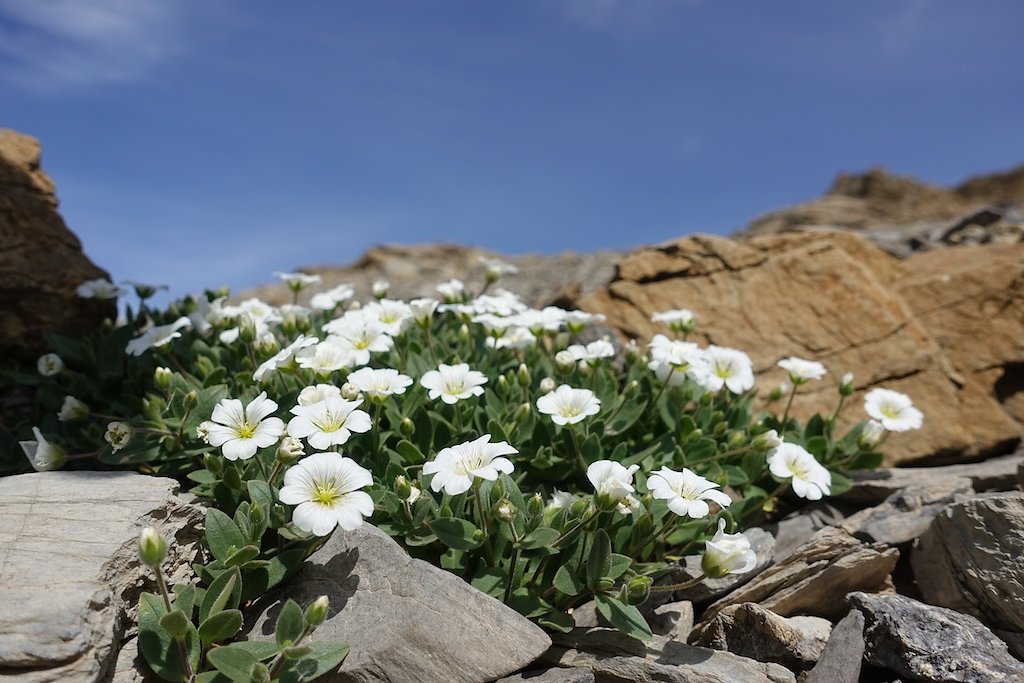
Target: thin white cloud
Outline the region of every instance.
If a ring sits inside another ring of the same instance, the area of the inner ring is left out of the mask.
[[[146,77],[155,69],[184,50],[183,17],[192,3],[162,0],[0,0],[0,80],[16,86],[43,91],[52,91],[76,87],[133,82]]]

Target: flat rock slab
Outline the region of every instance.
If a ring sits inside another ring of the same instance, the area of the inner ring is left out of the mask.
[[[911,562],[917,582],[923,597],[928,602],[979,617],[1006,638],[1017,656],[1024,656],[1024,492],[985,495],[965,502],[949,505],[937,516],[912,553]]]
[[[910,486],[947,487],[951,492],[960,486],[958,479],[970,479],[972,489],[976,492],[999,491],[1010,491],[1018,487],[1018,469],[1024,462],[1024,450],[1011,455],[992,458],[980,462],[932,467],[913,467],[883,468],[854,474],[852,488],[841,496],[840,500],[860,504],[877,505],[894,493]]]
[[[326,683],[342,681],[388,681],[392,683],[422,681],[492,681],[525,668],[547,650],[551,642],[543,630],[497,600],[473,588],[454,575],[409,556],[395,541],[371,525],[365,524],[353,532],[337,532],[308,561],[304,568],[280,590],[256,604],[246,621],[253,625],[250,639],[273,639],[273,625],[284,600],[291,597],[304,607],[322,594],[330,598],[330,616],[315,632],[316,641],[349,643],[352,650],[338,671],[317,680]]]
[[[864,614],[865,622],[864,636],[866,644],[865,657],[867,661],[911,680],[932,683],[1018,683],[1024,679],[1024,665],[1010,654],[1005,643],[974,617],[940,607],[928,605],[901,595],[873,595],[857,592],[847,596],[852,606]]]
[[[946,481],[907,486],[895,492],[878,505],[853,514],[838,525],[857,537],[890,545],[898,545],[909,542],[925,533],[932,521],[948,504],[967,500],[973,493],[971,480],[965,477],[956,477]]]
[[[860,590],[874,592],[891,589],[890,575],[899,557],[899,551],[881,544],[864,543],[839,528],[828,527],[819,531],[806,543],[781,562],[771,567],[708,608],[703,618],[708,621],[728,605],[750,602],[755,602],[781,616],[792,616],[801,614],[837,619],[845,615],[848,609],[840,597],[851,591]]]
[[[804,683],[859,683],[865,647],[863,631],[865,622],[863,614],[858,610],[853,608],[848,615],[835,625],[826,645],[813,669],[809,673]]]
[[[598,683],[646,683],[656,681],[671,683],[795,683],[796,679],[792,672],[778,664],[764,663],[729,653],[689,645],[657,635],[646,643],[626,638],[613,629],[595,628],[591,629],[577,629],[568,634],[556,634],[557,643],[544,656],[545,661],[561,666],[586,668],[593,672]]]
[[[0,678],[30,683],[101,680],[111,666],[124,631],[133,625],[131,615],[142,587],[153,588],[138,564],[137,543],[141,527],[156,524],[169,541],[170,556],[165,566],[172,580],[187,569],[197,550],[203,511],[178,494],[177,481],[123,472],[46,472],[0,478],[0,627]]]
[[[556,668],[531,670],[503,678],[494,683],[595,683],[595,675],[590,669],[578,667]]]
[[[705,624],[691,640],[693,644],[729,652],[763,662],[775,662],[793,670],[804,670],[813,666],[826,646],[832,627],[830,622],[819,617],[797,616],[788,618],[780,616],[755,603],[728,606],[716,615],[713,621]]]

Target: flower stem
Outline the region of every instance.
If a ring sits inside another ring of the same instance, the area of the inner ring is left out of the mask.
[[[793,388],[786,405],[781,421],[781,428],[785,433],[786,426],[791,408],[797,392],[797,386],[794,382]]]
[[[657,406],[658,401],[664,393],[669,385],[669,383],[676,369],[674,365],[672,365],[669,372],[664,381],[659,391],[656,395],[654,399],[651,404],[653,407]]]
[[[188,653],[185,646],[184,638],[175,638],[178,648],[183,670],[187,680],[194,681],[194,676],[189,659]],[[153,567],[158,587],[168,613],[172,611],[172,605],[166,583],[159,565]]]
[[[552,546],[557,546],[568,537],[594,519],[600,514],[601,511],[598,507],[590,516],[583,518],[575,525],[567,531],[560,535],[552,544]]]
[[[574,448],[576,457],[582,472],[586,472],[588,465],[583,456],[575,430],[572,426],[567,426],[569,431]]]
[[[650,592],[674,592],[688,589],[698,584],[708,577],[702,572],[699,576],[689,581],[681,583],[668,585],[654,586],[650,587]]]

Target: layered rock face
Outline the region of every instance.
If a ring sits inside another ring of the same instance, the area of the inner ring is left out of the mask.
[[[40,145],[36,139],[0,128],[0,244],[0,308],[5,312],[0,321],[0,352],[37,352],[45,332],[72,333],[94,329],[105,317],[114,317],[116,311],[112,302],[80,299],[75,293],[76,287],[86,280],[109,277],[107,273],[93,264],[83,252],[80,242],[68,229],[58,212],[54,184],[40,168]]]

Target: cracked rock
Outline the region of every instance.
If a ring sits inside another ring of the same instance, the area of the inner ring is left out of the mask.
[[[291,597],[304,607],[322,594],[330,597],[330,615],[314,634],[318,641],[347,643],[352,650],[338,671],[319,680],[324,683],[386,681],[393,683],[421,681],[492,681],[525,668],[546,651],[551,642],[543,630],[497,600],[471,587],[454,575],[409,556],[395,541],[371,525],[366,524],[351,532],[337,531],[278,592],[272,593],[256,604],[246,620],[251,625],[250,639],[273,639],[273,626],[284,600]]]
[[[788,618],[782,617],[753,602],[739,605],[732,605],[719,612],[712,622],[704,624],[692,640],[693,644],[730,652],[762,662],[775,662],[793,670],[808,669],[816,662],[826,646],[832,627],[829,621],[818,617],[796,616]]]

